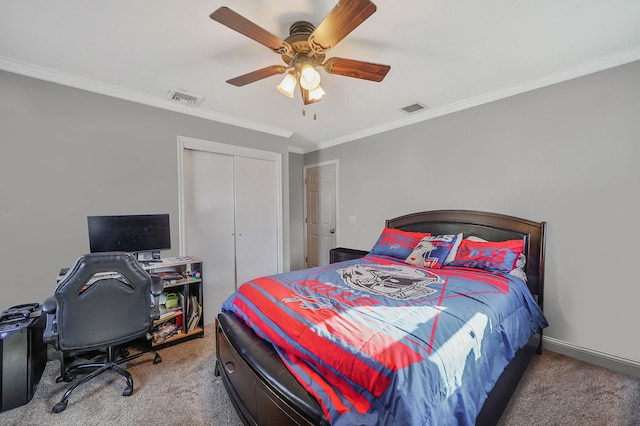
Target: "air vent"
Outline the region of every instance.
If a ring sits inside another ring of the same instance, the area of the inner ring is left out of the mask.
[[[204,98],[200,96],[195,95],[173,89],[169,94],[168,99],[190,106],[195,106],[199,105]]]
[[[428,108],[426,106],[420,103],[414,103],[414,104],[401,108],[401,109],[407,113],[413,113],[420,110]]]

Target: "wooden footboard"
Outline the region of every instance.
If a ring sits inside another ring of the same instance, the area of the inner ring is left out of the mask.
[[[246,425],[329,425],[319,404],[298,382],[281,361],[273,346],[261,339],[239,319],[235,315],[222,313],[216,318],[216,375],[220,375],[238,414]]]

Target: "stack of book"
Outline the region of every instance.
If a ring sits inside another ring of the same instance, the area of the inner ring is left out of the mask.
[[[198,298],[194,295],[190,295],[188,299],[189,299],[187,314],[187,327],[186,331],[189,333],[195,330],[199,323],[202,315],[202,306],[198,302]]]

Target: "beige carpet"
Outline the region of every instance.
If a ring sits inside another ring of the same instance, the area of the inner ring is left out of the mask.
[[[640,379],[627,376],[549,351],[544,351],[542,355],[534,357],[502,417],[499,426],[561,425],[572,426],[640,426]]]
[[[214,425],[235,426],[241,424],[219,378],[214,376],[214,326],[207,326],[204,337],[160,350],[164,362],[152,365],[152,357],[146,357],[128,367],[134,378],[134,394],[128,397],[121,396],[125,380],[111,372],[80,387],[72,394],[67,409],[59,414],[51,414],[51,408],[62,396],[68,385],[54,383],[59,369],[56,361],[49,361],[33,399],[28,404],[0,414],[0,426],[42,425],[80,425],[87,426],[148,424],[153,425]],[[544,355],[535,358],[500,422],[500,426],[538,425],[623,426],[640,426],[640,379],[631,378],[560,355],[545,350]]]
[[[220,378],[214,376],[215,354],[214,329],[212,325],[205,328],[205,337],[182,343],[159,351],[163,359],[162,363],[154,365],[152,354],[133,361],[128,367],[134,381],[134,393],[128,397],[120,396],[126,385],[122,377],[112,372],[107,372],[76,389],[72,394],[66,410],[57,414],[51,413],[52,406],[59,401],[69,385],[64,383],[54,383],[59,371],[57,360],[48,362],[34,397],[28,404],[0,414],[0,426],[44,425],[72,425],[92,426],[105,425],[136,425],[145,424],[162,426],[167,425],[242,425],[225,391]]]

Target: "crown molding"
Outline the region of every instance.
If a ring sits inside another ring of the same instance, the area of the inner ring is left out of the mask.
[[[580,65],[572,68],[523,83],[503,88],[447,105],[418,113],[405,118],[387,123],[327,141],[319,143],[311,149],[306,149],[305,153],[312,152],[388,131],[431,119],[502,99],[566,81],[611,68],[640,60],[640,46],[638,46],[601,58]]]
[[[303,154],[327,148],[417,123],[527,92],[640,60],[640,46],[622,51],[555,73],[530,81],[500,89],[440,107],[424,111],[405,118],[318,143],[313,148],[305,148],[289,146],[289,152]],[[197,117],[240,127],[286,138],[290,138],[294,133],[291,131],[241,119],[228,115],[199,109],[123,88],[29,64],[0,56],[0,69],[38,79],[118,98],[155,107]]]
[[[0,56],[0,69],[22,75],[71,87],[105,95],[154,107],[240,127],[286,138],[292,137],[293,131],[277,128],[246,120],[242,120],[229,115],[208,111],[177,103],[171,101],[89,79],[22,62],[6,57]]]

